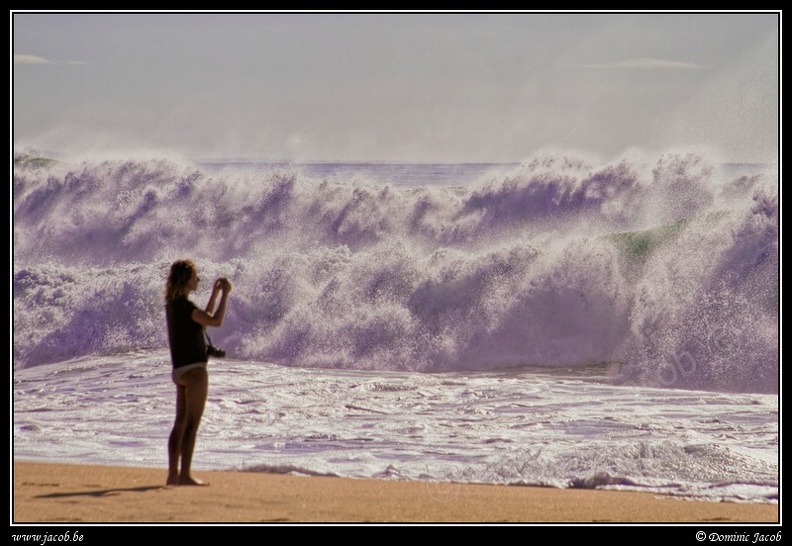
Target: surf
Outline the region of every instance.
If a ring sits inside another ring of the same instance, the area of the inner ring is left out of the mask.
[[[565,155],[541,157],[518,165],[457,167],[433,174],[428,166],[419,183],[394,183],[395,166],[354,166],[244,163],[220,166],[169,158],[62,161],[18,153],[13,166],[13,243],[14,367],[29,367],[87,355],[104,355],[164,347],[161,288],[169,262],[185,256],[197,261],[204,277],[229,276],[237,287],[224,326],[212,338],[234,357],[304,367],[428,372],[533,367],[583,367],[618,362],[615,381],[665,387],[729,391],[778,392],[779,261],[777,168],[720,165],[692,153],[599,164]]]

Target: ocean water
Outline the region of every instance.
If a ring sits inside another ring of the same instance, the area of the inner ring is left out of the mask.
[[[229,356],[210,362],[210,394],[195,454],[194,469],[230,469],[368,478],[642,490],[712,500],[777,502],[779,486],[780,290],[778,172],[776,166],[723,164],[692,153],[633,158],[602,164],[569,155],[551,155],[507,165],[293,164],[246,161],[194,162],[174,157],[51,160],[20,152],[15,156],[13,188],[13,451],[16,459],[153,466],[166,468],[166,443],[175,410],[161,292],[170,263],[181,258],[195,259],[204,280],[194,299],[203,306],[216,276],[228,276],[234,285],[225,322],[209,335]]]

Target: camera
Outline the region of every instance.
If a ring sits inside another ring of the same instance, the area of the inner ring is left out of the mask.
[[[219,358],[223,358],[227,355],[225,351],[214,346],[210,343],[207,348],[207,355],[210,356]]]

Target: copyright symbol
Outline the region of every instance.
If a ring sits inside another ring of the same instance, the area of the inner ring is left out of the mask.
[[[706,538],[706,533],[703,531],[698,531],[696,534],[696,539],[699,541],[704,541]]]
[[[726,354],[735,351],[738,347],[737,337],[738,333],[735,329],[722,326],[711,331],[708,337],[709,348],[711,353],[716,354]]]

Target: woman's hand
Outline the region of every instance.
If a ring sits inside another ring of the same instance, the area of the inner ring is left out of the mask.
[[[227,296],[231,289],[231,284],[227,278],[221,277],[214,280],[212,293],[206,307],[205,312],[194,308],[191,319],[204,327],[210,326],[215,327],[221,326],[226,309],[227,301]],[[217,309],[215,312],[215,305],[217,297],[222,291],[222,295]]]

